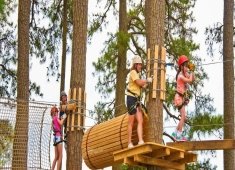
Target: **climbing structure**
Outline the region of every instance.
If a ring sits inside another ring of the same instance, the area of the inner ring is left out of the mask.
[[[179,149],[172,147],[150,142],[148,142],[143,145],[137,145],[136,147],[129,149],[127,148],[113,153],[114,157],[114,161],[118,162],[119,160],[122,163],[128,164],[134,166],[143,166],[154,165],[159,167],[168,168],[179,170],[184,170],[185,168],[185,164],[192,162],[195,162],[197,159],[197,154],[180,149]]]

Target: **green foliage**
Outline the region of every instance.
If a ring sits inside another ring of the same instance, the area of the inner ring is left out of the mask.
[[[214,55],[214,50],[215,52],[214,45],[217,44],[221,44],[223,39],[223,25],[221,23],[217,23],[215,24],[211,27],[212,26],[207,27],[205,31],[205,35],[207,36],[205,42],[208,47],[207,48],[207,52],[212,58]],[[219,46],[219,51],[222,51],[222,46]]]
[[[3,15],[5,3],[5,0],[0,0],[0,18],[1,16],[2,15]]]
[[[57,82],[60,76],[59,71],[59,60],[61,44],[61,33],[62,27],[61,23],[62,13],[62,7],[61,1],[51,1],[43,0],[41,1],[32,1],[32,5],[30,27],[30,58],[36,57],[40,62],[42,64],[47,64],[47,77],[49,81],[51,77],[57,77]],[[17,3],[15,0],[10,0],[6,1],[0,0],[0,4],[1,2],[5,2],[4,7],[4,14],[0,19],[0,77],[1,80],[0,85],[0,96],[11,97],[15,97],[16,87],[16,71],[17,57],[16,53],[17,37],[17,28],[15,20],[11,21],[14,16],[15,18]],[[40,87],[33,82],[30,82],[30,94],[36,93],[34,94],[41,96]],[[71,17],[68,17],[68,28],[69,36],[71,39]],[[68,4],[69,11],[68,16],[71,16],[71,0]]]
[[[147,170],[147,168],[146,167],[136,166],[128,166],[128,164],[124,164],[124,162],[121,166],[121,170]]]
[[[204,112],[206,113],[196,114],[198,115],[193,115],[193,117],[190,117],[190,125],[191,125],[190,129],[189,136],[191,136],[196,133],[199,136],[203,135],[203,136],[207,135],[211,135],[212,134],[216,131],[218,131],[223,128],[223,116],[221,115],[213,115],[210,113]]]
[[[112,93],[114,86],[116,76],[115,73],[117,65],[116,66],[117,60],[117,43],[116,36],[111,35],[111,38],[106,42],[107,46],[107,48],[103,56],[99,58],[97,63],[93,62],[93,66],[95,67],[96,72],[92,74],[95,76],[105,73],[103,77],[101,76],[99,76],[97,86],[96,84],[96,89],[97,87],[99,93],[102,93],[104,98],[105,98],[109,97],[110,93]]]
[[[95,111],[96,115],[95,116],[93,112],[92,115],[93,117],[97,116],[96,119],[97,123],[100,123],[108,120],[113,118],[114,117],[112,113],[112,108],[108,106],[110,106],[110,102],[98,102],[95,107]],[[104,109],[104,108],[108,108],[109,109]]]
[[[12,147],[14,134],[13,127],[9,121],[1,119],[0,122],[0,156],[1,154],[0,161],[0,167],[5,167],[3,166],[11,162],[12,152]]]
[[[189,164],[186,166],[186,170],[216,170],[217,168],[217,166],[213,166],[210,162],[210,159],[206,159],[208,160],[204,160],[203,162],[199,162],[191,164]]]

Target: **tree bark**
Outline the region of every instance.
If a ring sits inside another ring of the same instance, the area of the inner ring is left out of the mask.
[[[119,27],[118,46],[117,73],[116,86],[115,105],[115,116],[118,116],[124,114],[126,111],[127,110],[125,104],[125,92],[127,71],[126,70],[127,45],[128,43],[126,37],[128,36],[127,27],[127,11],[126,0],[119,0]]]
[[[223,44],[223,58],[224,62],[223,66],[224,84],[224,135],[224,139],[234,139],[234,113],[235,115],[234,106],[234,63],[233,42],[233,33],[234,7],[234,0],[225,0],[224,3],[224,17]],[[235,163],[234,150],[225,150],[224,153],[224,169],[227,170],[234,170],[235,168]]]
[[[151,0],[146,0],[145,3],[145,14],[146,30],[147,36],[146,34],[147,42],[147,49],[150,49],[150,60],[153,61],[154,57],[154,51],[155,45],[157,45],[161,48],[164,44],[164,32],[165,10],[165,1],[163,0],[157,0],[159,1]],[[149,88],[150,92],[149,93],[149,97],[147,105],[149,116],[149,120],[144,129],[144,133],[146,142],[151,142],[162,143],[163,127],[163,104],[161,100],[160,99],[160,91],[157,91],[157,94],[156,99],[151,97],[152,95],[153,89],[151,85]],[[157,81],[158,83],[156,89],[160,89],[160,74],[158,74]],[[146,168],[149,169],[158,169],[158,168],[154,166],[150,166]],[[150,63],[150,70],[153,71],[153,65],[154,64]],[[154,72],[149,73],[152,75],[153,73]]]
[[[87,33],[88,11],[88,0],[76,0],[74,1],[73,2],[73,31],[72,52],[71,75],[70,85],[70,89],[74,89],[74,88],[78,89],[81,88],[83,92],[85,91],[85,87],[86,63],[86,55]],[[83,129],[77,130],[79,128],[75,127],[74,126],[75,131],[68,131],[67,134],[67,166],[66,164],[67,169],[72,170],[81,170],[82,168],[82,153],[81,146],[83,134]],[[73,113],[75,117],[76,121],[78,116],[80,115],[78,114]],[[73,95],[72,93],[71,96]],[[83,98],[84,100],[84,95]]]
[[[30,10],[31,0],[22,1],[20,0],[18,10],[18,56],[17,79],[17,109],[15,129],[15,136],[13,144],[13,150],[12,169],[19,170],[23,170],[27,169],[27,156],[28,136],[28,132],[29,106],[28,102],[29,98],[29,32]]]
[[[61,79],[60,88],[60,92],[65,90],[65,74],[66,62],[66,58],[67,42],[67,0],[64,0],[63,13],[63,18],[62,23],[63,27],[62,40],[62,55],[61,72]]]

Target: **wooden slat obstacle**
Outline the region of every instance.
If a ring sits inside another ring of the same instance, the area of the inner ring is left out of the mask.
[[[82,144],[82,156],[87,166],[91,169],[101,169],[110,166],[112,166],[114,162],[113,156],[113,152],[120,150],[124,148],[127,148],[128,143],[127,138],[127,124],[128,118],[127,113],[123,115],[119,116],[110,120],[96,125],[92,127],[86,131],[83,137]],[[133,142],[136,145],[138,141],[137,138],[137,133],[135,129],[132,136]],[[136,129],[136,123],[133,128]]]
[[[185,168],[185,164],[193,162],[196,162],[197,158],[197,154],[180,149],[175,148],[168,146],[151,142],[148,142],[143,145],[138,145],[133,148],[129,149],[127,148],[113,153],[114,157],[114,161],[118,162],[122,162],[133,166],[142,166],[153,165],[158,166],[163,168],[167,168],[179,170],[184,170]]]
[[[64,105],[61,105],[60,108],[62,111],[66,112],[67,116],[67,131],[82,130],[84,129],[85,118],[86,102],[86,93],[80,88],[76,89],[75,87],[74,89],[70,89],[68,95],[68,104]]]
[[[160,99],[164,101],[165,99],[166,88],[165,81],[166,67],[165,69],[166,61],[165,63],[166,55],[166,50],[164,47],[160,47],[157,45],[155,45],[154,49],[155,50],[151,52],[149,48],[147,51],[147,77],[153,76],[152,91],[152,98],[157,98],[157,91],[160,91]],[[158,76],[160,76],[160,81],[159,83],[158,81]],[[153,53],[153,58],[151,58],[151,56]],[[151,64],[153,68],[151,70]],[[150,96],[147,97],[147,98],[148,99]],[[158,86],[158,82],[159,84]]]

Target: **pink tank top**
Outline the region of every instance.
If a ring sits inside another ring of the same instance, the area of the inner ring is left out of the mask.
[[[53,129],[55,136],[61,136],[61,127],[59,123],[58,118],[57,116],[53,116],[53,120],[52,121],[53,125]]]
[[[182,79],[182,77],[186,77],[189,78],[189,74],[187,72],[185,76],[181,73],[178,75],[177,82],[177,87],[176,88],[177,92],[178,92],[182,94],[184,94],[186,91],[188,87],[186,86],[188,86],[187,83],[185,83]]]

